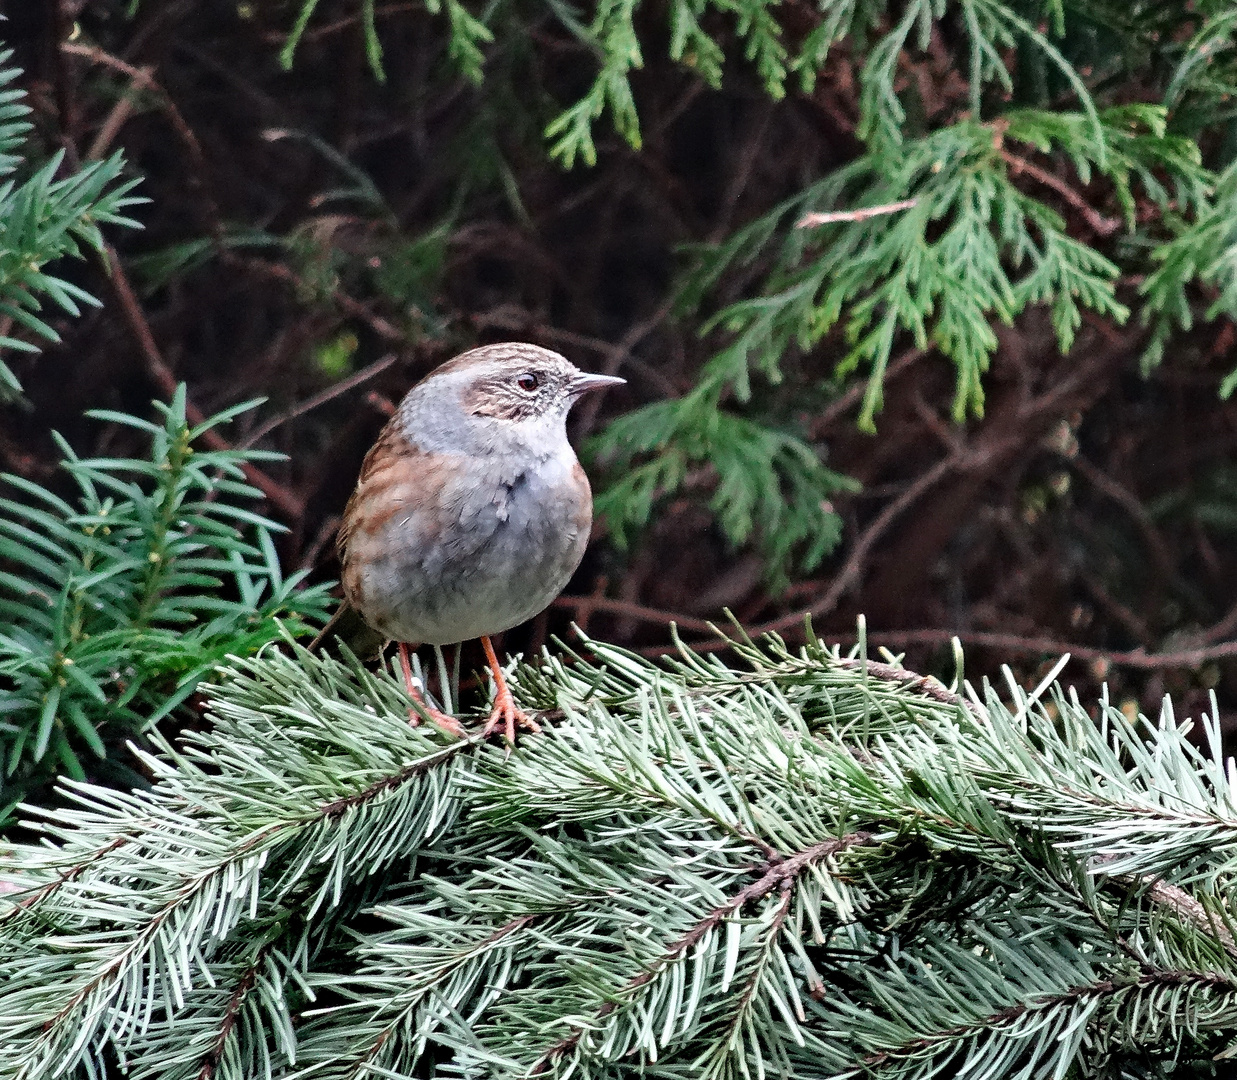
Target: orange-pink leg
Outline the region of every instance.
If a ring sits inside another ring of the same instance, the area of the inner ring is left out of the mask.
[[[534,733],[540,732],[540,726],[516,706],[489,636],[482,636],[480,639],[488,661],[495,684],[495,695],[494,704],[482,735],[486,738],[501,727],[508,744],[515,744],[515,728],[517,724]]]
[[[401,642],[397,645],[407,691],[412,699],[416,702],[432,722],[448,733],[464,738],[466,734],[456,718],[429,705],[415,683],[412,673],[409,644]],[[419,725],[422,713],[414,708],[409,710],[409,719],[414,726]]]

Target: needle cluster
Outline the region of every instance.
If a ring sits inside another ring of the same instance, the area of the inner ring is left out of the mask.
[[[66,1077],[198,1078],[491,1077],[1011,1077],[1212,1075],[1237,1029],[1237,952],[1232,915],[1237,848],[1237,782],[1221,761],[1215,721],[1131,720],[1102,700],[1090,709],[1056,687],[952,690],[897,666],[811,644],[795,653],[775,641],[735,645],[738,667],[688,653],[662,667],[591,641],[588,658],[558,651],[512,673],[523,706],[542,710],[546,729],[513,751],[411,725],[397,678],[286,646],[228,666],[208,692],[215,725],[144,757],[156,784],[129,795],[69,782],[70,809],[39,811],[34,824],[50,843],[13,846],[0,859],[6,893],[0,902],[0,1074],[20,1080]]]

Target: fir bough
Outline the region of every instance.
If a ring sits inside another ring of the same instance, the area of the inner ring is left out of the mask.
[[[326,586],[303,587],[303,573],[284,576],[271,536],[284,528],[245,506],[262,495],[245,481],[244,465],[280,455],[252,450],[200,450],[193,445],[202,435],[254,407],[243,403],[193,426],[186,420],[183,385],[169,404],[156,403],[162,424],[118,412],[96,411],[89,415],[140,431],[151,441],[148,458],[81,458],[61,439],[62,464],[79,492],[75,503],[26,478],[0,473],[0,819],[55,769],[81,779],[108,754],[108,747],[161,721],[192,695],[201,679],[229,654],[250,654],[279,634],[281,618],[295,629],[323,619],[328,601]]]
[[[24,92],[12,86],[21,72],[11,65],[12,50],[0,50],[0,315],[39,340],[58,342],[59,336],[43,310],[47,305],[76,317],[82,304],[97,306],[98,301],[74,283],[48,272],[45,265],[66,256],[79,256],[89,249],[102,251],[103,241],[99,226],[109,224],[138,227],[123,211],[144,201],[132,195],[137,179],[119,182],[125,164],[119,150],[102,161],[89,163],[72,173],[64,174],[64,151],[59,151],[25,178],[17,177],[23,163],[22,151],[31,126],[25,119],[31,110],[23,102]],[[11,368],[0,357],[0,404],[19,395],[22,388]],[[0,348],[34,353],[38,347],[6,330],[0,334]]]
[[[1203,717],[1201,752],[1167,705],[1158,723],[1130,720],[1103,700],[1090,712],[1059,689],[955,692],[894,666],[810,645],[796,653],[775,642],[737,646],[742,668],[690,655],[662,668],[591,641],[592,661],[557,653],[515,673],[523,705],[540,709],[547,729],[512,751],[411,726],[399,681],[290,646],[223,669],[210,695],[215,726],[145,759],[157,784],[130,796],[69,782],[74,809],[38,812],[50,845],[14,845],[1,859],[9,893],[0,902],[0,1074],[20,1080],[57,1076],[193,1078],[394,1077],[1123,1076],[1214,1075],[1237,1030],[1233,873],[1237,863],[1237,782],[1220,757],[1215,718]]]

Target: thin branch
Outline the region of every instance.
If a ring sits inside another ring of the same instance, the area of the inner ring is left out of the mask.
[[[987,715],[971,701],[950,690],[933,677],[922,675],[899,666],[862,658],[831,658],[829,664],[858,671],[867,676],[874,677],[883,681],[894,683],[899,689],[910,691],[938,702],[967,710],[977,721],[986,726],[989,722]],[[874,635],[868,635],[866,640],[871,641]]]
[[[752,1002],[758,990],[766,969],[772,947],[781,933],[793,903],[794,893],[790,878],[782,882],[780,889],[782,896],[774,915],[764,935],[764,945],[759,960],[745,986],[728,1025],[724,1037],[715,1040],[715,1045],[724,1049],[733,1045],[738,1038]],[[800,1012],[800,1020],[805,1019]]]
[[[1075,209],[1079,212],[1092,230],[1100,237],[1106,237],[1120,229],[1123,223],[1119,220],[1107,217],[1096,210],[1077,192],[1060,178],[1029,161],[1003,149],[999,151],[1002,158],[1011,168],[1014,174],[1024,173],[1053,190]]]
[[[228,1036],[234,1028],[244,1000],[256,982],[257,973],[270,946],[268,945],[261,949],[251,964],[247,966],[233,993],[230,997],[220,1024],[218,1033],[210,1049],[205,1056],[202,1066],[198,1074],[198,1080],[209,1080],[213,1077],[225,1050]]]
[[[380,374],[400,359],[395,353],[388,353],[355,373],[300,402],[291,409],[259,426],[239,444],[239,448],[250,448],[285,423],[325,404]]]
[[[637,620],[667,626],[673,625],[697,632],[711,634],[715,632],[715,624],[711,621],[677,613],[653,608],[630,602],[591,595],[583,596],[561,596],[554,600],[552,606],[577,612],[577,622],[581,622],[580,613],[603,612]]]
[[[317,40],[339,33],[360,22],[362,15],[354,14],[317,28],[306,30],[301,38],[302,42]],[[424,3],[397,2],[375,7],[373,13],[375,19],[385,18],[397,14],[412,12],[423,12],[427,9]],[[283,33],[263,33],[262,38],[269,43],[281,45],[287,42],[288,35]]]
[[[153,76],[151,69],[135,67],[97,47],[65,41],[60,46],[60,52],[80,57],[97,64],[111,68],[129,78],[133,86],[145,89],[157,96],[170,122],[188,149],[195,165],[194,179],[200,182],[204,174],[206,159],[200,143],[169,94]]]
[[[1173,911],[1183,920],[1205,935],[1212,935],[1231,957],[1237,958],[1237,942],[1229,926],[1218,921],[1201,902],[1181,887],[1172,885],[1153,875],[1119,875],[1108,879],[1128,885],[1137,882],[1146,886],[1150,897],[1154,902]],[[1096,857],[1093,864],[1098,867],[1116,860],[1116,855]]]
[[[385,1025],[370,1043],[367,1049],[350,1060],[350,1078],[372,1072],[378,1074],[378,1066],[371,1066],[385,1045],[399,1030],[409,1009],[422,1001],[428,993],[417,999],[410,1008],[401,1008],[391,1022]],[[444,973],[435,981],[440,982],[443,977],[458,969],[465,959],[481,954],[490,946],[544,917],[547,912],[535,912],[525,914],[511,920],[468,949],[454,962],[441,965],[437,971]]]
[[[1074,1005],[1090,998],[1108,996],[1133,988],[1170,988],[1194,985],[1234,993],[1237,986],[1231,979],[1217,973],[1170,970],[1156,970],[1144,974],[1132,981],[1105,979],[1089,985],[1072,987],[1060,993],[1036,996],[992,1013],[976,1022],[944,1029],[931,1035],[917,1037],[895,1047],[865,1056],[853,1071],[844,1075],[857,1076],[866,1074],[894,1060],[901,1060],[930,1051],[941,1044],[965,1038],[972,1038],[994,1029],[1011,1025],[1028,1013],[1065,1005]]]
[[[163,359],[145,315],[114,247],[107,243],[105,250],[111,284],[123,315],[139,347],[148,373],[165,397],[170,399],[177,391],[178,379]],[[251,463],[240,465],[249,480],[283,513],[291,519],[299,519],[304,512],[304,503],[300,497]],[[202,433],[201,440],[214,450],[232,450],[232,445],[213,429]],[[186,400],[186,418],[195,426],[205,422],[206,416],[191,402]]]
[[[241,256],[232,251],[224,250],[219,252],[220,262],[289,285],[301,295],[314,295],[313,287],[293,271],[282,264],[251,256]],[[379,337],[388,341],[406,343],[407,335],[388,320],[377,314],[366,305],[336,288],[332,288],[329,293],[331,299],[345,315],[362,321]]]
[[[1208,662],[1237,657],[1237,641],[1230,641],[1211,646],[1160,653],[1150,653],[1143,650],[1113,651],[1052,638],[1006,634],[995,632],[935,629],[868,632],[867,639],[870,643],[898,648],[916,645],[946,645],[956,637],[964,644],[997,650],[1006,653],[1063,655],[1067,653],[1077,661],[1103,660],[1114,666],[1143,670],[1197,668]],[[843,635],[841,641],[853,640],[853,635]]]
[[[868,555],[895,520],[931,489],[962,464],[965,454],[949,454],[915,479],[900,496],[886,505],[867,527],[854,545],[847,560],[823,596],[806,609],[749,628],[749,633],[755,636],[771,633],[779,633],[799,627],[807,616],[816,618],[827,614],[835,609],[843,596],[857,581],[864,569]]]
[[[808,228],[832,223],[864,221],[874,217],[888,215],[912,208],[917,205],[919,199],[912,198],[891,203],[847,211],[819,212],[809,212],[795,223],[795,228]]]
[[[1070,463],[1077,472],[1100,492],[1120,505],[1130,516],[1137,526],[1147,546],[1158,571],[1164,581],[1177,580],[1178,572],[1171,550],[1157,528],[1149,513],[1135,494],[1113,479],[1085,458],[1080,455],[1072,459]]]
[[[349,810],[364,804],[445,762],[465,750],[487,741],[487,737],[479,734],[471,738],[458,740],[437,751],[418,760],[362,790],[336,799],[317,808],[311,816],[300,820],[297,824],[302,825],[318,820],[331,820],[339,817]],[[264,835],[258,832],[255,837]]]
[[[125,124],[134,112],[135,95],[139,80],[135,79],[130,82],[129,90],[117,100],[104,122],[100,127],[85,157],[86,161],[97,161],[103,158]],[[154,68],[149,65],[139,69],[139,74],[149,78],[153,75]]]
[[[75,880],[93,864],[121,846],[137,840],[137,836],[132,833],[126,833],[92,851],[81,861],[63,871],[52,881],[46,883],[31,891],[21,888],[4,890],[18,893],[6,910],[0,913],[0,924],[20,913],[40,903],[66,884]]]
[[[870,645],[899,649],[916,646],[949,646],[956,638],[962,645],[993,649],[1006,654],[1025,655],[1044,654],[1058,656],[1067,654],[1076,661],[1105,661],[1111,666],[1140,670],[1196,669],[1209,662],[1237,658],[1237,641],[1226,641],[1215,644],[1158,653],[1139,648],[1124,651],[1107,649],[1057,638],[944,628],[921,628],[900,630],[869,630],[865,636]],[[664,625],[688,626],[701,620],[631,604],[621,612],[630,617]],[[696,653],[716,652],[731,647],[733,643],[727,638],[690,643],[689,647]],[[778,621],[784,624],[775,632],[783,634],[804,624],[804,614],[800,612]],[[678,652],[678,646],[662,645],[639,650],[641,655],[653,657]],[[830,642],[853,645],[857,640],[857,634],[825,634]],[[753,638],[767,632],[768,623],[749,629]],[[712,633],[714,624],[706,624]]]
[[[865,379],[856,381],[838,398],[823,409],[811,422],[811,437],[816,440],[820,438],[853,407],[862,401],[867,392],[870,380]],[[924,350],[912,348],[902,353],[889,364],[883,376],[883,380],[886,386],[926,354]]]

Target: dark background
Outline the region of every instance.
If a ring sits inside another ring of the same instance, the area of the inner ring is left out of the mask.
[[[556,107],[588,86],[594,58],[545,11],[530,11],[525,36],[497,43],[480,90],[446,68],[441,22],[411,3],[379,5],[386,83],[370,72],[353,2],[323,0],[289,72],[276,59],[295,11],[287,4],[183,0],[143,3],[131,19],[124,3],[10,0],[0,34],[17,51],[42,153],[64,148],[79,161],[122,146],[150,204],[137,210],[143,232],[111,231],[124,271],[110,280],[97,260],[63,270],[105,302],[79,320],[55,319],[63,344],[10,360],[27,390],[28,406],[0,406],[0,469],[56,484],[55,428],[82,452],[136,450],[118,430],[81,417],[96,406],[140,412],[180,379],[203,414],[257,395],[270,399],[236,441],[372,364],[381,369],[273,429],[261,444],[289,455],[268,467],[271,515],[291,528],[280,544],[285,565],[333,577],[332,532],[366,450],[402,392],[433,366],[475,343],[522,338],[560,350],[585,369],[617,368],[629,384],[573,418],[579,440],[628,408],[685,393],[719,341],[699,336],[700,319],[675,315],[667,301],[696,244],[714,242],[857,153],[854,67],[842,49],[814,91],[775,103],[740,68],[716,91],[667,59],[655,11],[648,16],[651,45],[634,80],[644,136],[637,153],[598,122],[599,164],[566,171],[549,160],[539,131]],[[970,679],[1012,666],[1019,681],[1035,682],[1065,649],[1077,656],[1065,676],[1091,695],[1106,678],[1114,700],[1152,712],[1169,691],[1181,715],[1200,711],[1212,686],[1231,717],[1237,673],[1224,642],[1236,634],[1237,404],[1219,400],[1217,382],[1233,367],[1232,327],[1209,325],[1179,339],[1150,377],[1138,371],[1145,331],[1088,319],[1070,356],[1060,356],[1046,318],[1036,313],[1001,331],[983,420],[952,424],[953,370],[937,357],[906,350],[892,367],[875,436],[854,427],[861,384],[823,384],[841,352],[834,341],[786,361],[787,381],[761,404],[792,418],[836,468],[864,485],[835,504],[845,523],[842,545],[811,578],[770,589],[758,553],[729,546],[708,511],[708,474],[668,501],[626,551],[610,541],[604,522],[564,601],[505,641],[507,649],[533,648],[577,619],[591,633],[644,651],[666,648],[672,618],[691,642],[709,640],[702,623],[729,607],[747,625],[798,634],[797,612],[816,605],[821,636],[848,642],[863,611],[874,643],[906,650],[908,665],[952,677],[951,634],[964,639]],[[947,62],[922,70],[947,107],[960,91]],[[715,303],[748,294],[751,276],[723,279]],[[592,469],[595,487],[608,483],[604,461]]]

